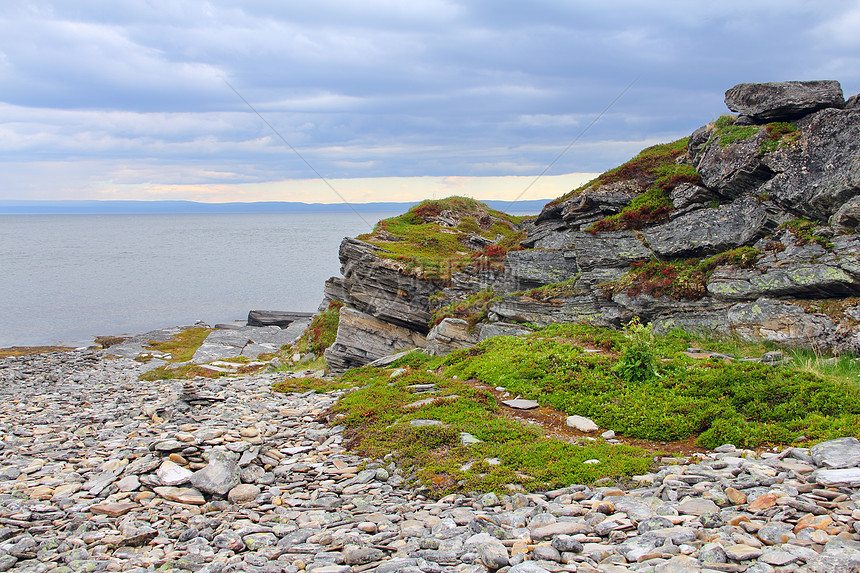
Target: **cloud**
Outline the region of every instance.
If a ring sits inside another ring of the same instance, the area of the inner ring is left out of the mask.
[[[311,170],[288,147],[293,146],[325,177],[348,178],[535,175],[577,137],[577,142],[553,169],[553,173],[602,171],[632,156],[640,143],[677,139],[724,112],[723,92],[738,82],[833,78],[841,80],[847,96],[860,90],[856,31],[860,17],[857,2],[776,0],[692,3],[669,0],[566,1],[458,0],[320,0],[313,2],[270,0],[190,0],[175,3],[31,0],[0,5],[0,33],[5,38],[0,56],[0,160],[9,179],[22,182],[0,191],[13,197],[36,192],[24,174],[35,174],[45,162],[72,164],[55,180],[36,174],[46,189],[87,189],[100,178],[120,177],[125,184],[198,185],[291,180],[313,177]],[[288,142],[287,146],[221,79],[227,79]],[[636,78],[635,85],[586,131],[582,131]],[[84,174],[81,164],[101,170]]]

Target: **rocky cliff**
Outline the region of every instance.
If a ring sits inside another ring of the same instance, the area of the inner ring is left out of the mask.
[[[326,296],[348,305],[335,344],[325,356],[335,370],[358,365],[406,347],[425,346],[440,354],[491,335],[517,332],[518,324],[539,325],[580,321],[618,328],[636,316],[662,332],[676,328],[854,352],[860,351],[860,103],[857,95],[845,101],[838,81],[739,84],[726,92],[726,105],[736,115],[724,115],[681,140],[645,149],[633,159],[546,205],[539,217],[520,221],[474,202],[428,202],[397,219],[380,222],[372,234],[359,239],[345,239],[341,247],[342,275],[327,282]]]

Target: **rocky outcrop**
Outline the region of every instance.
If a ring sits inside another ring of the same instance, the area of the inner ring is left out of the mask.
[[[341,372],[353,367],[362,366],[376,359],[407,349],[426,347],[426,338],[421,333],[396,325],[364,312],[346,306],[340,309],[339,323],[336,340],[324,353],[326,362],[333,371]]]
[[[742,83],[728,90],[725,95],[726,106],[732,111],[758,122],[784,121],[798,118],[824,108],[842,108],[845,103],[839,81],[797,81],[762,83]]]
[[[410,271],[385,249],[349,238],[341,245],[342,277],[328,281],[325,294],[376,320],[376,329],[392,325],[405,329],[397,340],[427,334],[431,311],[456,301],[468,304],[470,294],[492,292],[479,313],[484,322],[471,329],[463,319],[446,319],[432,330],[427,344],[435,354],[474,344],[499,323],[539,325],[584,321],[601,326],[620,327],[634,317],[653,323],[658,331],[679,328],[860,352],[860,305],[844,301],[860,295],[860,106],[856,95],[846,102],[837,81],[740,84],[726,92],[726,105],[740,117],[725,116],[694,131],[689,140],[648,148],[629,162],[548,204],[537,218],[523,223],[522,250],[510,250],[486,263],[458,269],[447,279],[434,281]],[[331,353],[338,365],[357,364],[383,350],[377,342],[366,357],[361,349],[344,350],[363,341],[342,339]],[[476,237],[475,244],[463,244],[463,250],[484,250],[497,244],[486,237]]]

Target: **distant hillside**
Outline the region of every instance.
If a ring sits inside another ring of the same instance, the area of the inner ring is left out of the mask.
[[[287,202],[215,203],[203,203],[188,201],[108,201],[84,200],[50,201],[10,200],[0,200],[0,214],[169,214],[173,213],[192,214],[245,213],[346,213],[351,212],[350,206],[342,203],[334,204]],[[546,203],[546,200],[516,201],[484,201],[490,207],[508,212],[520,214],[538,214]],[[417,204],[417,202],[389,202],[353,203],[352,207],[359,212],[402,212]]]

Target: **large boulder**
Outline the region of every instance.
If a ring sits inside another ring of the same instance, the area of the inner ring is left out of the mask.
[[[696,210],[685,214],[669,222],[643,231],[645,241],[652,250],[661,257],[675,257],[714,254],[737,247],[750,244],[774,230],[777,225],[776,214],[771,206],[752,197],[745,197],[730,204]]]
[[[845,105],[843,93],[839,82],[831,80],[823,81],[796,81],[761,83],[741,83],[725,91],[725,103],[729,109],[743,116],[747,116],[760,123],[791,120],[827,107],[840,108]]]
[[[706,188],[726,198],[733,199],[753,193],[774,175],[773,170],[764,163],[758,151],[767,139],[767,131],[763,127],[747,139],[739,139],[724,147],[720,141],[721,137],[715,137],[696,155],[694,164]]]

